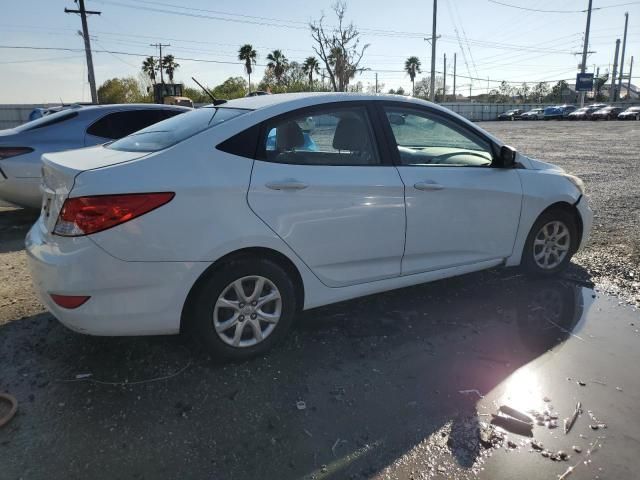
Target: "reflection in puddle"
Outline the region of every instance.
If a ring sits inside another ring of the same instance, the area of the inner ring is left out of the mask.
[[[505,391],[501,399],[500,404],[508,405],[513,408],[522,412],[528,412],[534,410],[543,410],[543,394],[537,373],[532,371],[525,366],[514,373],[509,378],[505,383]]]

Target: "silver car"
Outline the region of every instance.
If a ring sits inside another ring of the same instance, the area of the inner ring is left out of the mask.
[[[40,208],[42,195],[40,190],[41,174],[41,154],[74,149],[101,144],[121,138],[155,123],[191,110],[190,108],[167,105],[141,104],[116,104],[100,106],[77,106],[47,115],[14,128],[0,131],[0,199],[25,207]]]

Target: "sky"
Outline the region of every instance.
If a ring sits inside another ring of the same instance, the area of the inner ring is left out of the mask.
[[[101,15],[89,16],[89,23],[97,85],[112,77],[138,76],[143,58],[159,53],[150,44],[159,42],[172,45],[163,49],[163,54],[173,54],[180,65],[175,79],[193,87],[192,75],[210,88],[232,76],[245,76],[242,63],[237,60],[238,48],[245,43],[251,43],[258,52],[258,63],[252,81],[261,79],[269,50],[280,49],[290,61],[302,61],[314,53],[308,23],[325,12],[328,24],[334,24],[333,0],[304,1],[300,0],[240,1],[220,0],[86,0],[87,9],[101,11]],[[575,79],[582,49],[586,18],[587,0],[499,0],[438,0],[436,71],[443,71],[443,54],[447,56],[447,84],[451,85],[453,56],[457,54],[457,93],[477,95],[495,87],[503,80],[518,83]],[[6,4],[0,22],[0,103],[41,103],[90,101],[90,97],[79,15],[64,13],[65,8],[77,8],[73,0],[1,0]],[[405,0],[398,2],[375,0],[347,0],[346,18],[360,29],[363,44],[369,44],[362,64],[369,69],[354,79],[366,85],[375,83],[376,72],[384,91],[401,87],[410,92],[411,82],[403,68],[407,56],[419,56],[424,73],[430,70],[431,46],[423,39],[431,35],[433,0]],[[632,83],[640,85],[640,1],[622,0],[593,0],[590,41],[587,72],[599,67],[601,74],[612,69],[616,38],[622,39],[625,12],[630,12],[624,69],[628,72],[631,55],[635,56]]]

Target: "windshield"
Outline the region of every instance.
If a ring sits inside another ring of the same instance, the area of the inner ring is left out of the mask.
[[[629,112],[640,112],[640,107],[631,107],[626,110]]]
[[[159,122],[121,139],[109,144],[107,148],[120,151],[149,152],[159,151],[174,145],[196,134],[250,111],[245,109],[213,107],[204,107],[194,111],[173,117],[169,119]]]
[[[68,110],[64,110],[47,115],[26,123],[15,128],[18,132],[28,131],[44,127],[66,121],[75,117],[78,115],[78,111]]]

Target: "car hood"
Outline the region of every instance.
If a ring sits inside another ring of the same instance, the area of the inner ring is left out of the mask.
[[[533,170],[547,170],[551,171],[564,172],[565,170],[560,167],[556,165],[539,160],[528,157],[526,157],[529,164],[529,168]]]

